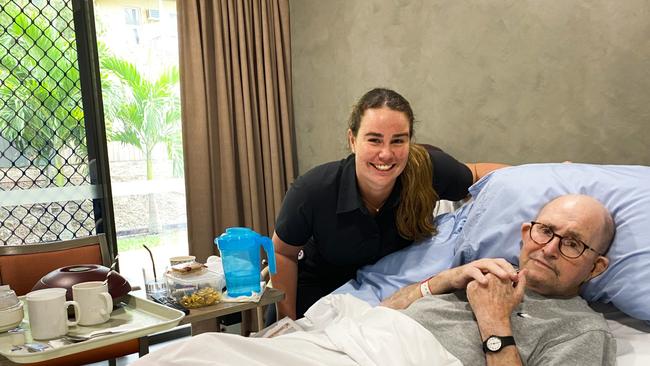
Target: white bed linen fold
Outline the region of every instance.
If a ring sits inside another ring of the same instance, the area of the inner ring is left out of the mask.
[[[137,366],[210,365],[276,365],[280,366],[297,365],[377,366],[412,365],[447,365],[461,366],[460,362],[443,347],[431,333],[407,316],[397,311],[382,307],[373,307],[350,295],[329,295],[312,306],[301,323],[307,330],[270,338],[247,338],[223,333],[206,333],[158,350],[133,363]]]
[[[615,337],[617,342],[617,365],[622,366],[645,366],[650,365],[650,325],[641,320],[632,318],[610,304],[594,303],[589,305],[596,311],[602,314],[605,318],[612,333]]]

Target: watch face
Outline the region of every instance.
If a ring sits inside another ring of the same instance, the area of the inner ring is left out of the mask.
[[[502,342],[501,341],[498,337],[493,337],[495,336],[488,338],[488,339],[486,343],[486,347],[491,351],[498,351],[501,347]]]

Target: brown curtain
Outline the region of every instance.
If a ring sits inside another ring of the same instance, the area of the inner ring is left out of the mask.
[[[264,235],[272,233],[275,218],[285,193],[296,172],[291,87],[289,9],[288,0],[177,0],[179,32],[181,91],[189,245],[190,253],[203,260],[217,250],[212,241],[229,226],[246,226]]]

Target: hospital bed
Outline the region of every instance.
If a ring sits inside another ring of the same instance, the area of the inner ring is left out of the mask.
[[[392,254],[358,272],[357,277],[314,305],[301,322],[310,332],[299,332],[271,339],[250,339],[226,335],[210,334],[193,338],[180,346],[156,352],[140,360],[142,365],[181,364],[174,361],[179,358],[194,365],[213,364],[342,365],[378,365],[459,364],[425,329],[398,312],[375,305],[398,289],[444,270],[479,258],[502,257],[517,265],[520,239],[520,223],[532,220],[543,204],[562,194],[575,193],[586,194],[597,198],[612,212],[617,228],[616,237],[609,252],[610,266],[605,273],[584,286],[581,294],[596,310],[604,315],[612,332],[617,337],[617,364],[622,365],[650,365],[650,234],[650,168],[641,166],[615,166],[576,164],[532,164],[497,170],[469,188],[472,198],[457,210],[437,217],[438,235]]]

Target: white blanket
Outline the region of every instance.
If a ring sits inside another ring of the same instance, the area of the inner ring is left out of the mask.
[[[247,338],[235,335],[219,333],[206,333],[158,350],[133,363],[137,366],[154,365],[158,366],[173,365],[185,366],[216,365],[276,365],[280,366],[297,365],[377,366],[412,365],[462,365],[459,361],[445,349],[432,334],[406,315],[384,307],[371,307],[364,302],[348,294],[342,295],[330,295],[320,300],[309,309],[302,324],[309,330],[283,335],[273,338]]]

